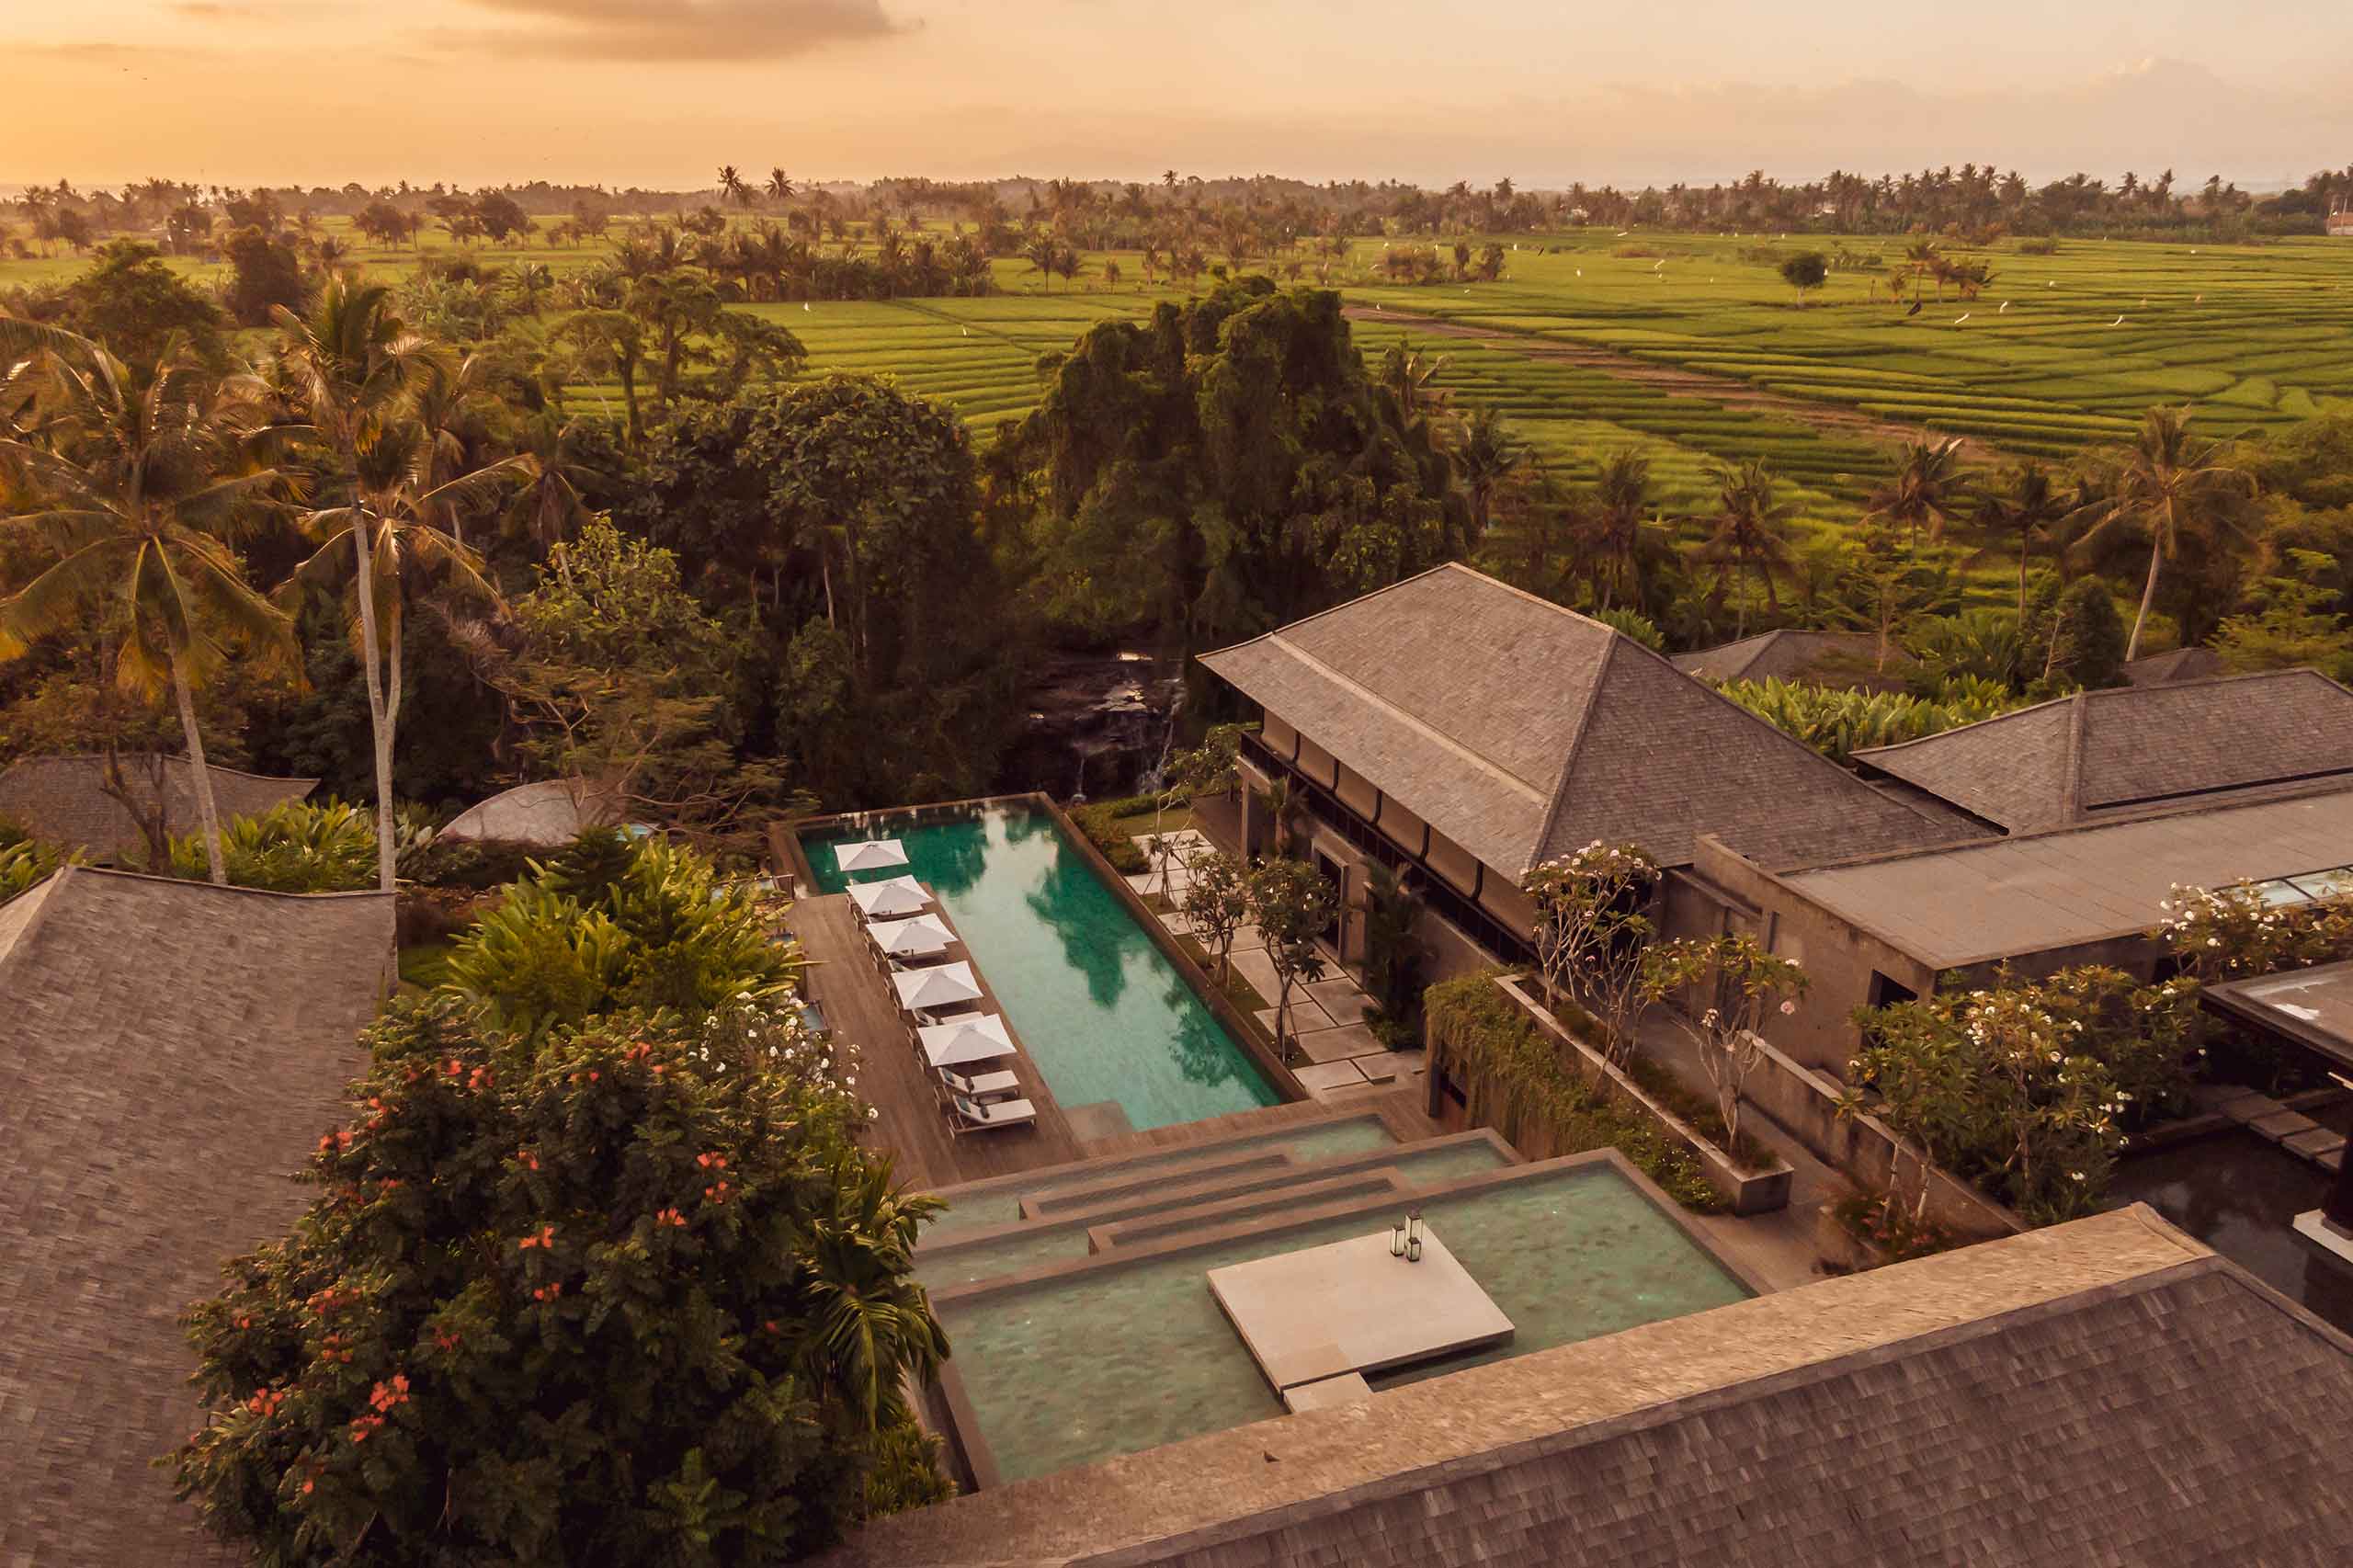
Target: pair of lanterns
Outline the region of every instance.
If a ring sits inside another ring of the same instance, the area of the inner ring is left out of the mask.
[[[1392,1257],[1403,1258],[1410,1262],[1419,1262],[1423,1249],[1423,1224],[1421,1213],[1416,1209],[1393,1228],[1391,1239],[1391,1254]]]

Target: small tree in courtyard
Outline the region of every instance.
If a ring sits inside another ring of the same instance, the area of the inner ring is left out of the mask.
[[[1571,854],[1538,864],[1523,878],[1522,886],[1536,908],[1531,932],[1548,1008],[1557,1008],[1563,997],[1581,989],[1598,1003],[1614,1031],[1639,992],[1639,951],[1653,928],[1643,912],[1661,876],[1655,862],[1638,846],[1594,841]]]
[[[1327,967],[1315,944],[1336,916],[1336,903],[1328,882],[1313,868],[1298,860],[1277,858],[1262,863],[1249,878],[1249,909],[1266,942],[1266,954],[1278,977],[1275,1048],[1287,1060],[1289,1003],[1294,983],[1321,980]]]
[[[888,1164],[855,1144],[869,1112],[856,1098],[854,1063],[806,1036],[790,1015],[731,1007],[693,1027],[670,1015],[618,1017],[534,1047],[483,1026],[473,1009],[439,1003],[403,1008],[376,1028],[358,1119],[324,1135],[305,1177],[319,1195],[288,1237],[229,1263],[222,1292],[192,1311],[208,1422],[171,1458],[213,1528],[272,1564],[739,1563],[794,1560],[827,1547],[881,1499],[927,1501],[944,1491],[901,1392],[930,1376],[947,1346],[911,1264],[918,1226],[938,1206],[893,1188]]]
[[[1241,926],[1248,920],[1251,910],[1251,885],[1244,866],[1233,857],[1212,849],[1196,852],[1188,862],[1191,881],[1177,903],[1193,935],[1214,961],[1217,982],[1223,986],[1231,977],[1230,953]]]
[[[1696,1015],[1677,1015],[1699,1050],[1703,1068],[1715,1090],[1728,1144],[1737,1142],[1739,1105],[1745,1078],[1761,1058],[1762,1040],[1758,1031],[1770,1010],[1790,1014],[1808,981],[1797,960],[1767,952],[1753,937],[1741,934],[1726,934],[1706,938],[1679,938],[1647,949],[1643,960],[1643,989],[1653,1002],[1689,989],[1703,1005]]]

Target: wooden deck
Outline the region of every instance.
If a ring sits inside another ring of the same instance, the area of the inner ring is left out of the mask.
[[[1036,1063],[1029,1056],[1009,1015],[1005,1020],[1017,1049],[1011,1066],[1038,1115],[1035,1126],[984,1131],[952,1139],[937,1101],[929,1072],[911,1050],[895,995],[873,964],[856,907],[845,893],[805,898],[792,906],[787,921],[809,958],[808,988],[837,1038],[861,1047],[860,1094],[881,1112],[871,1132],[876,1144],[892,1153],[899,1182],[913,1187],[940,1187],[1077,1160],[1093,1152],[1081,1145]],[[983,972],[975,965],[984,1010],[1005,1014]],[[969,959],[961,937],[949,959]],[[955,930],[946,914],[934,908],[935,917]]]

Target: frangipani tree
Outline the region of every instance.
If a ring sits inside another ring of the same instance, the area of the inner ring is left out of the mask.
[[[1809,982],[1798,960],[1768,952],[1750,936],[1731,932],[1706,938],[1682,937],[1650,948],[1643,958],[1643,988],[1653,1002],[1688,992],[1699,1006],[1699,1012],[1675,1015],[1699,1051],[1702,1066],[1715,1090],[1729,1144],[1737,1142],[1739,1108],[1745,1078],[1761,1058],[1763,1041],[1759,1031],[1770,1013],[1790,1014]]]
[[[1595,1000],[1612,1030],[1605,1048],[1617,1056],[1631,1044],[1616,1037],[1631,1029],[1631,1013],[1641,994],[1640,949],[1653,930],[1644,910],[1661,877],[1659,868],[1647,853],[1631,844],[1611,845],[1597,839],[1566,856],[1541,862],[1529,870],[1520,884],[1536,908],[1531,932],[1548,1009],[1579,992]]]

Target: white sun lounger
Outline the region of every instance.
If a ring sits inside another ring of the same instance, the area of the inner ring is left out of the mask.
[[[1037,1114],[1034,1104],[1027,1098],[1017,1098],[985,1105],[961,1094],[951,1094],[949,1108],[951,1135],[1008,1127],[1034,1125]]]
[[[959,1095],[978,1102],[983,1102],[1017,1097],[1019,1094],[1018,1078],[1012,1071],[997,1071],[967,1077],[947,1068],[938,1071],[941,1080]]]

